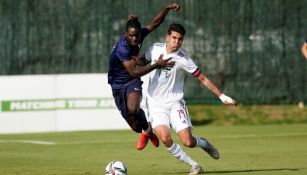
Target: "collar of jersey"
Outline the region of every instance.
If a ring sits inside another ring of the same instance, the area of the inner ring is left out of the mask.
[[[165,44],[163,49],[163,53],[166,57],[167,55],[167,58],[173,57],[178,55],[178,53],[180,49],[179,49],[175,52],[174,52],[167,54],[166,49],[166,45],[168,44]]]

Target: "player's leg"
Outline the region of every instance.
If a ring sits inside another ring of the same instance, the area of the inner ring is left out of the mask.
[[[150,139],[154,146],[157,147],[159,146],[159,140],[156,135],[152,132],[152,127],[148,124],[145,113],[140,107],[140,105],[142,98],[142,86],[141,88],[142,83],[140,80],[136,80],[132,82],[131,82],[127,88],[126,93],[126,98],[127,114],[128,116],[126,120],[133,130],[137,132],[142,132],[142,133],[137,143],[136,149],[140,150],[144,149],[147,144],[148,140],[149,139]]]
[[[155,137],[156,142],[157,142],[156,146],[158,146],[159,142],[158,138],[153,134],[152,131],[151,127],[148,125],[144,111],[140,108],[140,103],[142,96],[142,90],[141,86],[142,82],[140,80],[138,81],[134,81],[130,82],[127,84],[121,89],[112,89],[113,93],[113,95],[117,108],[120,110],[121,114],[126,121],[128,123],[132,130],[138,133],[142,133],[140,138],[138,141],[137,145],[137,149],[143,149],[146,145],[148,141],[149,138],[151,138],[151,139]],[[144,134],[142,131],[149,133],[152,133],[149,137],[148,134]]]
[[[127,108],[127,113],[125,118],[127,122],[132,129],[133,130],[138,133],[141,133],[143,129],[144,130],[147,130],[148,128],[148,124],[145,117],[145,120],[140,114],[139,116],[140,110],[140,106],[141,98],[142,98],[140,94],[136,92],[130,92],[128,93],[127,94],[126,106]]]
[[[209,154],[212,158],[217,159],[219,159],[220,156],[218,150],[207,140],[206,139],[193,136],[191,131],[192,127],[192,126],[187,108],[184,101],[180,101],[180,106],[178,106],[176,110],[173,113],[171,120],[174,127],[174,129],[177,133],[182,143],[187,147],[193,148],[196,147],[200,147]]]
[[[192,135],[190,127],[183,129],[177,132],[178,136],[179,136],[180,140],[184,146],[191,148],[194,148],[196,146],[197,142],[196,140]]]
[[[136,79],[125,85],[124,95],[125,101],[127,110],[126,114],[128,119],[127,120],[128,124],[132,127],[133,130],[139,133],[143,130],[145,131],[150,130],[144,111],[140,109],[140,105],[142,98],[142,81],[138,79]]]
[[[188,113],[186,109],[184,101],[182,100],[183,101],[178,101],[177,103],[173,105],[171,112],[170,121],[171,125],[174,130],[178,135],[180,139],[184,146],[188,147],[193,148],[195,147],[197,143],[196,139],[192,136],[192,131],[191,133],[192,126]]]
[[[192,134],[189,128],[187,128],[178,132],[178,135],[181,141],[184,145],[184,146],[192,148],[196,147],[200,147],[206,152],[214,159],[219,159],[220,156],[218,150],[207,140],[203,138],[195,137],[197,136],[192,136]]]
[[[166,148],[170,148],[173,144],[173,141],[171,137],[170,128],[165,125],[158,125],[158,126],[154,128],[154,130],[156,134],[160,139],[162,143],[163,143]]]
[[[142,132],[142,130],[147,130],[149,129],[148,124],[145,118],[141,115],[139,115],[140,111],[140,105],[141,97],[139,93],[135,92],[129,92],[127,96],[127,109],[128,113],[126,119],[127,122],[130,126],[135,132],[141,133],[141,134],[137,142],[136,148],[139,150],[142,150],[147,145],[149,138],[147,135]]]
[[[177,120],[178,123],[176,125],[174,121],[172,121],[172,125],[174,129],[177,133],[180,139],[184,146],[192,148],[196,146],[196,141],[192,135],[189,124],[180,122],[181,120]],[[191,163],[189,164],[191,167],[189,175],[193,175],[202,174],[204,171],[202,167],[196,162],[189,157],[185,152],[182,156],[183,158],[186,157],[186,159],[190,159]],[[183,128],[185,129],[182,129]]]
[[[200,166],[184,151],[180,145],[174,142],[173,141],[171,136],[170,125],[169,114],[169,110],[162,107],[156,107],[150,106],[149,109],[149,119],[152,123],[152,127],[153,127],[155,132],[162,142],[170,154],[176,158],[177,159],[189,165],[195,169],[198,168],[198,173],[203,172]],[[195,174],[195,171],[191,171],[191,175]]]
[[[170,129],[168,126],[164,125],[158,125],[158,126],[154,128],[154,130],[157,135],[160,139],[170,154],[176,158],[177,159],[191,166],[191,167],[199,165],[198,164],[198,163],[191,159],[191,158],[182,148],[179,144],[173,142],[171,135]]]

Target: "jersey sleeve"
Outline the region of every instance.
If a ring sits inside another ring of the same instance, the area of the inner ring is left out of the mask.
[[[201,71],[191,58],[190,58],[183,53],[182,52],[180,53],[179,51],[179,56],[181,56],[183,61],[182,68],[186,71],[190,73],[195,77],[198,77],[201,73]]]
[[[117,49],[116,54],[116,55],[120,60],[122,62],[126,61],[132,58],[131,52],[127,49],[129,48],[123,47],[121,47]]]
[[[195,63],[194,63],[192,59],[188,58],[185,62],[184,66],[183,64],[183,69],[190,73],[195,77],[198,77],[201,73],[200,69],[199,69]]]
[[[142,40],[151,32],[145,27],[143,27],[142,29],[141,27],[141,32]]]

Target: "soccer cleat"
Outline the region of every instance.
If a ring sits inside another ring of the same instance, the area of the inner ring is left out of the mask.
[[[159,147],[159,140],[157,136],[152,132],[149,134],[149,138],[151,142],[155,147]]]
[[[209,142],[209,141],[203,138],[199,138],[206,141],[207,143],[207,147],[203,148],[202,149],[206,152],[214,159],[219,159],[220,157],[220,155],[217,149],[210,143]]]
[[[191,167],[189,175],[196,175],[204,173],[204,172],[203,168],[199,165],[194,165],[196,166],[192,166],[192,169]]]
[[[139,138],[136,146],[137,150],[141,150],[145,148],[148,142],[149,138],[149,136],[145,133],[141,133],[141,136]]]

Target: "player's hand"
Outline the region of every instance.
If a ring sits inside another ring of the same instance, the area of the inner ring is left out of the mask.
[[[222,102],[227,105],[235,105],[235,107],[238,103],[238,102],[230,97],[226,96],[225,94],[221,94],[219,97]]]
[[[156,63],[159,68],[164,68],[168,69],[172,68],[175,64],[175,62],[173,61],[169,61],[172,59],[170,58],[169,58],[165,60],[163,58],[163,54],[161,54],[158,59]]]
[[[173,10],[177,11],[181,8],[180,7],[177,3],[171,3],[173,4],[169,4],[165,7],[169,10],[173,9]]]

